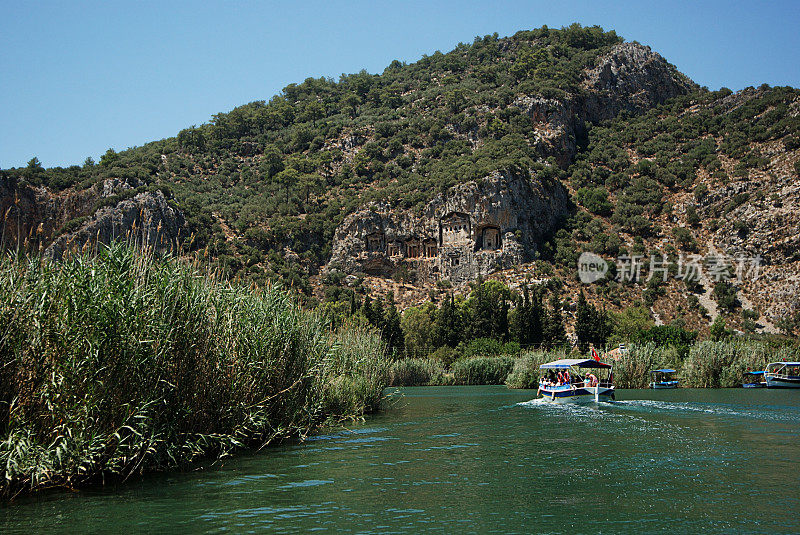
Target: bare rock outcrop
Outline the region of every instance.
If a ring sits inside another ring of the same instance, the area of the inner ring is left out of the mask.
[[[596,67],[586,72],[582,84],[586,94],[583,110],[584,120],[594,122],[614,117],[622,111],[633,113],[641,113],[676,96],[685,94],[697,88],[696,84],[670,64],[659,54],[654,52],[648,47],[634,42],[618,44],[607,54],[600,58]]]
[[[104,207],[98,210],[79,230],[59,236],[45,251],[45,257],[58,260],[69,250],[79,250],[88,244],[101,243],[107,244],[117,239],[132,240],[138,244],[161,251],[176,249],[179,232],[184,223],[184,216],[180,211],[168,204],[166,199],[161,191],[139,193],[131,198],[120,201],[114,206]]]
[[[585,132],[587,123],[595,123],[612,118],[624,111],[634,114],[642,113],[673,98],[696,89],[696,84],[678,71],[661,56],[647,47],[637,43],[623,43],[613,47],[611,51],[598,59],[597,66],[584,72],[581,84],[582,94],[559,99],[525,96],[519,97],[512,103],[531,119],[536,126],[533,142],[537,152],[545,158],[553,156],[562,167],[566,167],[577,152],[576,139],[580,133]]]
[[[85,190],[54,193],[46,188],[17,183],[6,177],[0,177],[0,208],[2,215],[2,247],[29,250],[44,250],[45,258],[60,259],[67,250],[78,250],[94,242],[109,243],[116,238],[131,239],[158,250],[171,249],[176,246],[179,232],[184,223],[184,217],[180,210],[170,206],[161,191],[149,191],[139,179],[109,178]],[[106,205],[95,210],[98,203]]]
[[[403,210],[394,210],[386,204],[373,204],[348,216],[335,232],[332,258],[324,270],[329,273],[338,272],[346,274],[362,273],[381,276],[396,276],[418,282],[431,282],[447,280],[455,284],[465,283],[477,277],[530,260],[544,236],[555,228],[568,209],[568,196],[564,187],[556,181],[543,181],[505,172],[496,172],[486,178],[456,186],[433,198],[419,215]]]
[[[36,187],[26,184],[21,184],[10,178],[0,175],[0,248],[36,249],[49,243],[60,229],[71,220],[87,215],[97,198],[97,194],[94,190],[54,193],[43,187]]]

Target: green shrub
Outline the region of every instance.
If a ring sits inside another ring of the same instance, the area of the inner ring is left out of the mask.
[[[737,295],[737,288],[729,282],[724,280],[721,280],[715,284],[712,295],[720,308],[724,311],[731,312],[740,305]]]
[[[60,235],[76,231],[88,220],[88,216],[81,216],[72,219],[66,222],[57,230],[56,235]]]
[[[614,205],[608,200],[608,192],[604,187],[590,188],[582,187],[577,192],[577,199],[587,210],[595,214],[603,216],[609,216],[613,213]]]
[[[439,361],[447,369],[449,369],[453,362],[459,357],[459,353],[454,349],[448,346],[442,346],[432,353],[429,358]]]
[[[672,230],[676,243],[680,249],[688,251],[697,251],[697,244],[692,234],[688,229],[681,227],[674,227]]]
[[[694,205],[688,205],[686,208],[686,221],[689,226],[695,227],[699,225],[701,220]]]

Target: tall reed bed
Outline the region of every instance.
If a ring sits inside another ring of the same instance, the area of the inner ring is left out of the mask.
[[[515,360],[514,365],[510,373],[506,378],[505,383],[509,388],[516,389],[525,389],[538,388],[539,380],[541,374],[540,365],[552,361],[566,358],[570,358],[566,352],[554,350],[556,351],[525,351]]]
[[[451,367],[454,383],[458,385],[495,385],[505,383],[506,379],[513,369],[515,358],[508,356],[499,356],[495,357],[473,357],[456,360]]]
[[[651,343],[639,345],[633,345],[615,360],[610,362],[613,366],[614,383],[617,388],[646,388],[650,380],[650,372],[655,369],[667,366],[667,355],[673,352],[668,353],[665,348],[659,348]]]
[[[684,385],[692,387],[733,387],[741,385],[743,373],[748,370],[762,370],[770,362],[786,360],[798,360],[799,354],[797,348],[785,346],[777,347],[763,342],[740,340],[732,340],[716,342],[706,341],[695,344],[691,349],[681,369],[681,378]]]
[[[429,358],[408,358],[401,359],[393,363],[390,368],[390,385],[395,386],[425,386],[442,385],[446,384],[446,380],[444,366],[440,361]]]
[[[2,258],[0,267],[0,494],[52,486],[72,487],[108,476],[124,477],[147,470],[176,467],[201,458],[226,455],[240,448],[266,444],[277,438],[304,434],[327,418],[356,417],[376,407],[388,378],[388,362],[379,336],[372,331],[347,327],[332,333],[321,316],[302,310],[290,293],[277,288],[240,288],[175,260],[155,258],[126,245],[114,245],[93,257],[78,257],[57,265],[34,258]]]

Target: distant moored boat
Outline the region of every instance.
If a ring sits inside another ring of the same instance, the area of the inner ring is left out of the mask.
[[[764,377],[765,371],[747,371],[743,373],[742,386],[744,388],[762,388],[767,386]]]
[[[651,372],[653,376],[653,380],[649,385],[651,389],[673,389],[678,387],[679,381],[677,380],[671,379],[671,375],[677,371],[673,369],[658,369]]]

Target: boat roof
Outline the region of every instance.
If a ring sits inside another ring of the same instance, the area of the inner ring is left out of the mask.
[[[650,373],[660,373],[658,372],[665,373],[674,373],[677,371],[673,369],[656,369],[658,370],[654,370]]]
[[[766,372],[762,371],[747,371],[743,373],[746,375],[762,375]]]
[[[786,366],[800,366],[800,362],[779,361],[775,362],[771,362],[768,366],[778,365],[778,364]]]
[[[566,369],[573,366],[581,368],[611,368],[611,365],[592,359],[561,359],[540,365],[540,369]]]

